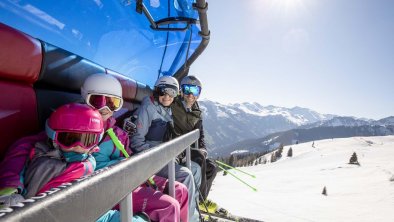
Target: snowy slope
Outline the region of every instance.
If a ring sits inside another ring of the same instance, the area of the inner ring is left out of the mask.
[[[311,143],[292,145],[293,157],[286,157],[289,146],[285,147],[282,158],[276,162],[258,166],[239,168],[257,176],[257,179],[249,178],[236,171],[230,171],[244,179],[249,183],[257,188],[257,193],[229,175],[223,176],[219,173],[208,197],[234,214],[269,221],[394,221],[394,136],[387,136],[383,137],[357,137],[340,139],[315,141],[316,148],[312,148]],[[353,152],[357,153],[361,166],[347,164]],[[324,186],[327,186],[327,197],[321,194]]]

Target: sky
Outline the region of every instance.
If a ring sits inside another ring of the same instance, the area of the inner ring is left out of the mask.
[[[209,45],[191,67],[189,74],[198,76],[204,83],[201,97],[222,103],[257,102],[263,105],[276,105],[290,108],[296,106],[309,108],[321,113],[377,119],[394,115],[394,1],[389,0],[219,0],[210,0],[208,4],[208,22],[211,35]]]
[[[277,221],[281,222],[342,221],[355,221],[359,222],[368,221],[394,221],[394,170],[394,163],[391,159],[394,155],[394,136],[387,136],[383,137],[359,137],[323,140],[314,142],[315,149],[310,142],[291,146],[293,151],[293,157],[286,157],[289,146],[284,147],[283,156],[278,162],[238,168],[257,177],[252,178],[237,171],[229,170],[234,174],[256,188],[256,192],[234,178],[230,174],[223,176],[221,172],[215,178],[209,198],[233,214],[261,220],[273,222]],[[360,166],[347,164],[354,151],[356,152]],[[326,186],[327,196],[320,194]],[[267,155],[268,163],[271,154]]]

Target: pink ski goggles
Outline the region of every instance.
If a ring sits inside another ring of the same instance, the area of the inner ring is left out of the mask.
[[[53,131],[48,125],[47,128],[47,135],[57,144],[62,148],[65,149],[69,149],[78,146],[82,147],[84,149],[89,150],[93,148],[98,145],[101,140],[103,136],[103,133],[81,132],[77,132],[57,131],[59,132]]]
[[[104,108],[106,107],[112,111],[117,111],[122,108],[123,103],[123,99],[119,97],[111,95],[101,94],[88,94],[87,98],[86,99],[86,103],[90,106],[94,108],[99,110]]]

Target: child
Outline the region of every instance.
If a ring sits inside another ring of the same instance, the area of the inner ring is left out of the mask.
[[[121,85],[117,79],[109,75],[103,74],[96,74],[88,77],[85,81],[81,89],[82,96],[87,104],[99,111],[104,121],[104,128],[106,132],[105,137],[99,142],[100,151],[93,154],[97,162],[96,169],[100,169],[118,162],[132,154],[129,148],[129,138],[126,132],[115,125],[116,121],[113,117],[114,112],[118,111],[122,106],[123,102]],[[133,212],[146,212],[153,221],[166,221],[173,222],[177,221],[188,222],[188,192],[186,187],[180,183],[175,183],[176,195],[178,202],[171,197],[162,193],[166,187],[167,179],[155,176],[153,178],[154,183],[149,186],[143,185],[133,191]],[[118,148],[113,141],[118,139],[122,144]]]
[[[96,162],[91,153],[98,151],[98,144],[103,135],[103,122],[99,113],[93,109],[86,105],[78,104],[68,104],[62,106],[53,112],[46,123],[45,135],[41,133],[34,137],[23,139],[16,143],[11,153],[15,153],[19,150],[29,151],[30,153],[26,159],[24,169],[22,172],[19,186],[1,188],[2,196],[0,197],[3,207],[11,206],[24,200],[24,198],[29,198],[58,186],[64,183],[69,182],[84,176],[89,175],[94,171]],[[111,211],[103,215],[98,221],[117,221],[113,219],[119,218],[119,212],[115,211]],[[12,155],[7,157],[0,165],[13,164],[16,159],[11,159]],[[1,184],[12,184],[12,180],[4,182],[7,178],[7,175],[2,174],[0,178]],[[134,219],[141,221],[139,217],[135,217]]]
[[[170,139],[169,133],[172,133],[168,129],[172,127],[173,128],[172,114],[170,106],[174,99],[178,95],[179,87],[178,81],[174,77],[168,76],[162,76],[156,81],[153,94],[153,97],[145,97],[141,105],[137,111],[137,118],[135,121],[135,125],[137,126],[136,131],[131,138],[131,147],[134,152],[139,152],[155,146]],[[189,195],[189,219],[192,221],[199,221],[195,203],[196,189],[192,172],[186,167],[176,164],[175,165],[175,176],[176,180],[183,183],[188,187]],[[168,168],[166,166],[157,173],[158,176],[168,177]]]
[[[23,177],[20,181],[24,182],[12,187],[7,187],[6,189],[19,193],[28,198],[57,186],[67,181],[71,181],[86,175],[91,174],[94,170],[96,162],[90,153],[98,150],[97,145],[103,134],[103,122],[98,112],[85,105],[75,104],[68,104],[57,109],[46,122],[46,135],[40,134],[35,137],[31,137],[23,142],[16,143],[15,151],[22,146],[24,150],[28,150],[30,154],[27,156],[23,172]],[[7,184],[11,185],[12,181],[3,181],[8,178],[4,174],[0,176],[1,184]],[[2,165],[6,163],[10,164],[15,163],[7,155]]]

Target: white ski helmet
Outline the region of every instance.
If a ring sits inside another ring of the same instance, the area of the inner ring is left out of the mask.
[[[84,100],[86,101],[88,95],[91,94],[97,94],[110,95],[122,98],[122,87],[119,81],[114,77],[108,74],[98,73],[100,74],[95,74],[91,75],[86,79],[85,80],[83,85],[81,88],[81,94]]]
[[[191,75],[187,76],[186,76],[182,79],[181,84],[181,86],[186,84],[191,85],[200,86],[198,87],[202,88],[202,84],[200,80],[196,77]]]
[[[154,88],[155,93],[158,93],[160,91],[164,92],[171,96],[171,97],[175,97],[178,95],[179,89],[179,84],[176,78],[175,78],[171,76],[163,76],[158,79],[157,80],[155,84],[155,90]]]

